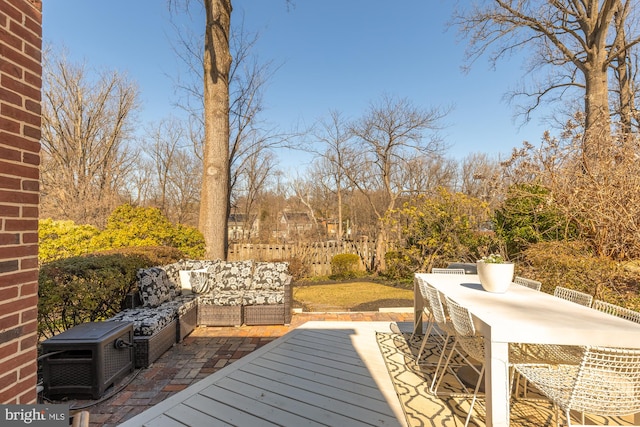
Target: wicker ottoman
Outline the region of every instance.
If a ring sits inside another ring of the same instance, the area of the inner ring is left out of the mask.
[[[240,326],[243,322],[243,316],[242,318],[243,311],[241,305],[233,306],[225,306],[209,304],[203,304],[201,301],[198,306],[198,324],[201,326]]]
[[[176,338],[177,318],[166,325],[161,329],[150,336],[134,336],[135,354],[135,364],[136,368],[146,368],[154,362],[166,351],[176,343]]]

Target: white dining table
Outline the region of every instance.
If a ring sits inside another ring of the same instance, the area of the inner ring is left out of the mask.
[[[493,293],[483,290],[477,275],[427,274],[417,273],[414,282],[414,304],[415,322],[421,323],[424,303],[417,283],[419,278],[425,280],[443,294],[472,312],[478,331],[485,337],[485,379],[486,423],[487,427],[509,427],[510,392],[509,387],[509,343],[518,343],[608,346],[613,347],[640,348],[640,325],[554,296],[513,283],[505,293]],[[640,422],[640,416],[635,416],[636,425]]]

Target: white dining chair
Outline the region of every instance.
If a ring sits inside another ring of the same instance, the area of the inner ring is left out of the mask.
[[[582,292],[571,289],[566,288],[559,286],[557,286],[554,291],[554,296],[579,304],[589,307],[591,306],[593,298],[592,295]]]
[[[635,311],[613,304],[600,300],[593,300],[592,308],[627,320],[632,321],[636,323],[640,323],[640,312]]]
[[[571,410],[576,411],[582,414],[581,424],[585,425],[584,414],[600,415],[605,417],[630,415],[640,412],[640,349],[629,349],[598,347],[584,347],[583,354],[578,363],[550,365],[543,365],[523,363],[513,363],[515,370],[553,402],[557,409],[564,410],[567,426],[571,426]],[[559,425],[559,414],[556,410],[556,425]]]
[[[426,319],[427,325],[429,325],[433,322],[433,317],[429,309],[429,303],[427,297],[424,292],[424,281],[422,278],[416,277],[420,293],[420,295],[423,300],[423,309],[422,314],[426,315]],[[423,331],[418,331],[419,326],[421,326],[419,322],[415,322],[414,328],[410,337],[410,340],[413,340],[415,336]],[[427,331],[429,331],[429,326],[427,327]]]
[[[471,400],[470,407],[465,422],[464,426],[467,427],[469,423],[475,402],[477,399],[479,390],[484,378],[483,377],[485,369],[484,361],[485,353],[485,340],[483,335],[476,331],[472,316],[469,310],[447,297],[445,299],[451,322],[453,324],[455,333],[454,338],[454,345],[459,345],[469,357],[463,357],[464,360],[478,376],[473,392],[470,394]],[[526,350],[526,348],[512,342],[509,346],[509,364],[516,363],[521,363],[532,360]],[[443,372],[450,360],[453,353],[451,349],[444,365]]]
[[[514,279],[514,283],[530,288],[537,291],[540,291],[542,283],[538,281],[518,276],[517,275]]]
[[[466,271],[462,268],[435,268],[435,267],[431,269],[431,273],[436,274],[459,274],[464,275]]]
[[[438,337],[438,358],[431,383],[428,391],[433,394],[440,394],[438,390],[441,376],[445,374],[448,366],[443,367],[444,357],[447,351],[451,339],[455,334],[455,330],[447,315],[446,315],[441,296],[438,290],[424,281],[424,291],[430,306],[430,310],[433,316],[433,320],[423,338],[416,360],[419,362],[425,349],[432,332]],[[456,352],[456,348],[455,343],[452,343],[451,352]]]

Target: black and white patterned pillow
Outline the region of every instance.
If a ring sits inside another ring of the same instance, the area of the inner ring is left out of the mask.
[[[202,294],[207,293],[212,290],[213,281],[211,278],[211,273],[206,269],[204,270],[195,270],[189,271],[188,278],[190,286],[192,292],[196,294]]]
[[[183,261],[178,261],[178,262],[166,265],[161,268],[166,272],[168,279],[175,289],[177,295],[181,295],[182,289],[180,282],[179,271],[184,268],[182,266]]]
[[[139,269],[137,273],[138,285],[143,307],[156,307],[164,302],[169,301],[174,298],[177,294],[174,284],[169,280],[165,271],[160,267],[153,267],[145,269]]]
[[[291,280],[291,276],[288,273],[288,262],[256,262],[255,264],[253,277],[249,289],[254,290],[280,291],[284,290],[284,285]]]
[[[250,285],[253,274],[253,261],[249,260],[245,261],[238,261],[226,262],[220,265],[215,276],[214,286],[216,291],[220,291],[222,290],[229,291],[246,290]]]

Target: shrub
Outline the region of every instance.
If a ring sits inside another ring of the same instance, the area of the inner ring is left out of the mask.
[[[288,270],[290,275],[292,275],[294,281],[299,280],[305,277],[309,274],[309,270],[307,265],[303,263],[301,259],[296,257],[292,257],[283,261],[289,262]]]
[[[453,193],[441,187],[436,193],[430,196],[421,195],[405,203],[401,209],[391,212],[385,220],[399,233],[402,249],[397,253],[391,253],[390,261],[396,263],[387,274],[404,276],[408,269],[428,271],[434,266],[445,265],[452,261],[474,261],[484,254],[497,251],[499,242],[492,231],[484,229],[491,218],[488,203],[461,193]]]
[[[179,249],[187,256],[191,258],[202,258],[205,253],[205,243],[203,235],[194,227],[182,225],[174,225],[156,208],[135,207],[126,204],[115,209],[108,219],[106,228],[97,238],[97,246],[103,249],[108,249],[132,246],[171,246]]]
[[[385,255],[386,269],[382,274],[389,279],[397,280],[400,279],[411,279],[416,271],[420,268],[421,262],[411,253],[416,251],[415,250],[409,249],[406,250],[403,249],[395,251],[387,251]]]
[[[356,254],[339,254],[332,257],[331,262],[331,268],[332,274],[329,278],[333,279],[345,279],[358,277],[360,268],[360,257]]]
[[[139,256],[149,260],[149,266],[160,266],[173,263],[185,258],[189,257],[180,250],[176,248],[167,246],[132,246],[130,247],[126,247],[107,250],[98,252],[94,255],[104,255],[117,254]]]
[[[577,234],[576,225],[563,216],[549,189],[535,184],[518,184],[510,187],[501,208],[496,211],[495,222],[497,234],[504,240],[509,254],[517,254],[524,250],[531,244],[548,241],[567,240],[573,239]]]
[[[90,253],[96,249],[94,238],[101,232],[96,228],[89,225],[77,225],[71,220],[60,221],[51,219],[44,219],[39,221],[39,228],[38,232],[39,248],[38,258],[40,263],[50,262],[58,259]]]
[[[121,310],[126,294],[136,288],[136,273],[138,269],[152,266],[153,262],[145,256],[132,254],[113,254],[79,256],[53,261],[42,265],[39,272],[38,307],[38,329],[39,337],[49,337],[81,323],[99,321],[109,317]]]
[[[625,264],[617,262],[609,258],[594,255],[588,244],[584,242],[577,241],[573,242],[544,242],[531,245],[523,253],[516,265],[516,274],[542,281],[542,290],[552,293],[556,286],[562,286],[591,294],[595,298],[635,310],[640,309],[640,272],[633,268],[631,264]]]

